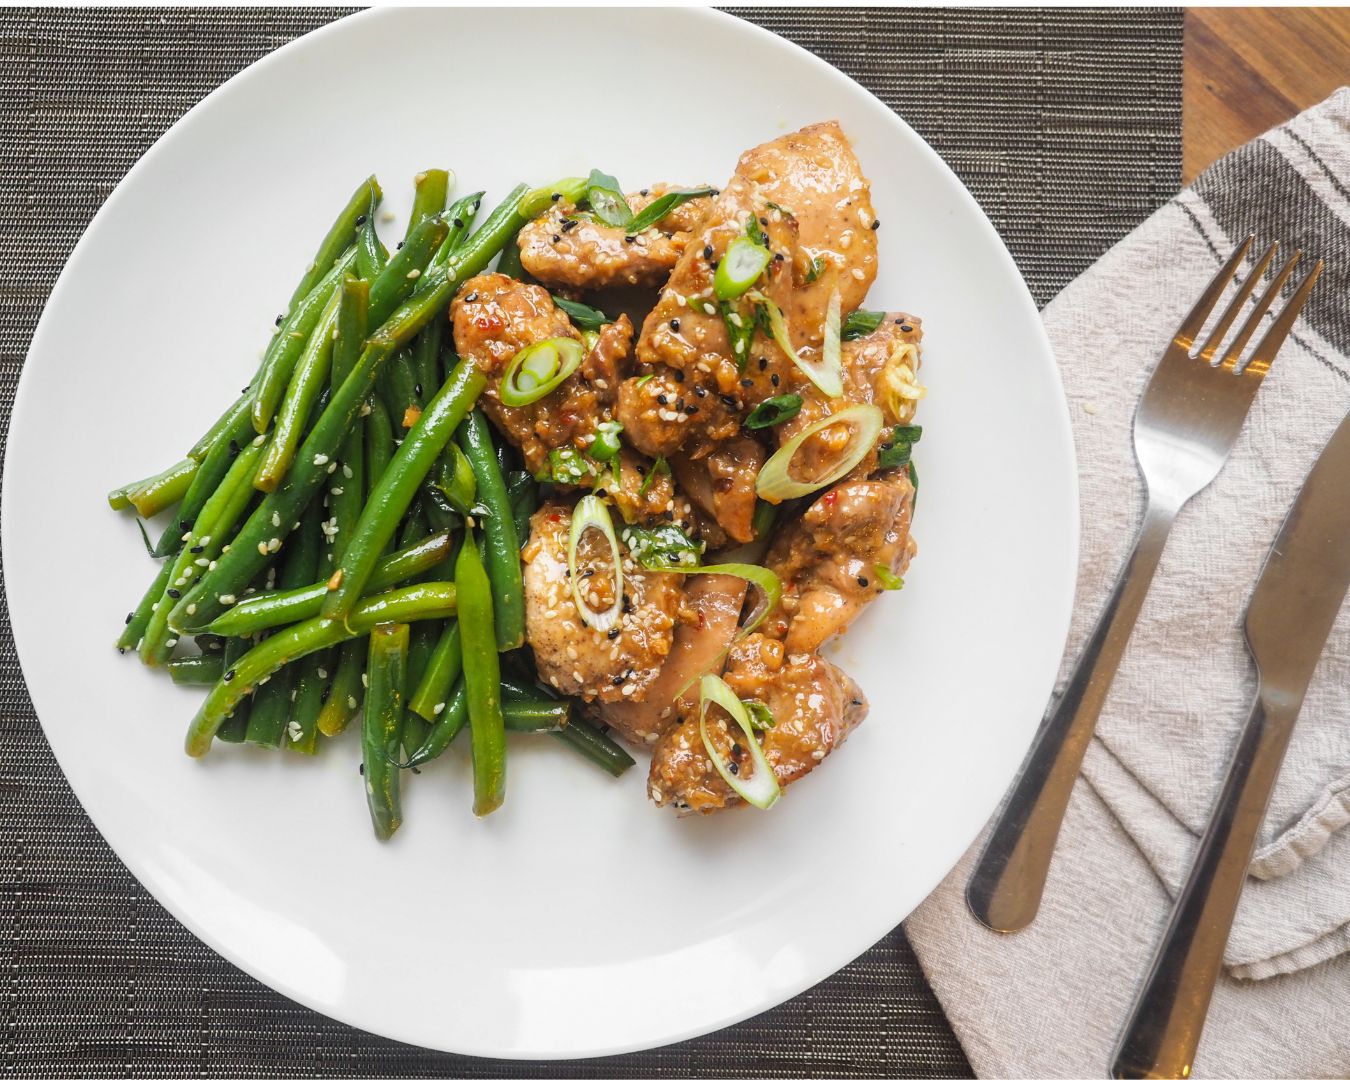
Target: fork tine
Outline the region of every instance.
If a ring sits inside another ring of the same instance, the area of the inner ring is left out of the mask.
[[[1246,370],[1264,376],[1268,371],[1276,354],[1286,338],[1309,296],[1323,268],[1323,262],[1320,258],[1298,287],[1294,295],[1257,344]]]
[[[1250,296],[1264,276],[1279,246],[1278,240],[1271,244],[1255,268],[1251,271],[1215,326],[1198,356],[1203,363],[1209,363]]]
[[[1287,261],[1261,296],[1237,335],[1224,354],[1220,366],[1229,371],[1236,371],[1241,359],[1243,351],[1265,315],[1281,292],[1302,254],[1301,250],[1296,250],[1292,257]]]
[[[1207,319],[1238,268],[1241,264],[1254,240],[1254,235],[1249,235],[1219,271],[1179,327],[1173,338],[1189,351]]]

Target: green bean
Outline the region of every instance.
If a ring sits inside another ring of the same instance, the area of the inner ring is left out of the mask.
[[[192,527],[206,501],[217,488],[227,473],[240,449],[255,437],[248,408],[240,408],[230,424],[223,428],[217,440],[204,457],[175,515],[175,522],[166,529],[155,549],[156,556],[175,555],[182,545],[182,534]]]
[[[139,648],[141,659],[148,665],[155,666],[165,662],[179,639],[170,632],[170,617],[174,604],[205,562],[208,566],[226,544],[252,496],[252,482],[263,450],[262,446],[249,445],[237,456],[225,478],[204,506],[173,563],[164,592],[146,625]]]
[[[141,518],[152,517],[182,499],[191,484],[199,465],[195,459],[187,457],[159,474],[115,490],[109,493],[108,501],[111,508],[118,511],[132,505]]]
[[[324,736],[333,737],[341,734],[357,711],[361,689],[361,678],[366,670],[366,646],[358,639],[347,642],[340,647],[329,693],[319,714],[318,729]]]
[[[435,269],[443,265],[447,260],[463,243],[468,234],[480,206],[484,192],[480,191],[463,197],[450,206],[443,216],[450,228],[447,236],[429,264],[429,269]]]
[[[252,701],[245,701],[240,704],[217,732],[216,738],[223,742],[238,743],[246,741],[251,714]],[[227,667],[240,657],[252,644],[251,639],[239,639],[228,643],[220,658],[222,668]]]
[[[450,188],[450,173],[441,169],[429,169],[417,174],[414,179],[415,193],[412,210],[407,229],[408,234],[425,219],[441,214],[445,208]]]
[[[328,385],[338,313],[345,283],[354,279],[346,274],[343,280],[330,296],[296,363],[291,379],[276,414],[272,436],[254,485],[263,492],[275,491],[289,468],[303,433],[304,426],[322,389]]]
[[[347,623],[316,618],[280,630],[253,648],[224,673],[221,680],[210,691],[189,728],[184,747],[191,756],[200,756],[208,751],[215,731],[228,713],[264,678],[298,658],[364,635],[380,623],[442,618],[455,614],[457,587],[449,583],[427,583],[406,587],[363,600],[354,608]]]
[[[371,176],[356,189],[322,241],[310,266],[298,284],[288,304],[288,311],[308,295],[334,264],[352,245],[360,217],[372,211],[383,195],[375,176]]]
[[[332,650],[317,652],[303,658],[298,664],[290,718],[286,728],[286,737],[282,744],[288,749],[311,755],[317,753],[318,739],[318,721],[327,687],[327,665],[331,662]]]
[[[380,326],[413,293],[431,258],[448,233],[448,226],[438,218],[430,218],[417,225],[400,248],[392,254],[386,266],[371,283],[369,302],[369,321],[371,326]]]
[[[220,678],[224,668],[223,658],[220,654],[187,656],[170,660],[166,666],[173,682],[182,685],[210,685]]]
[[[468,718],[467,691],[465,681],[460,677],[418,751],[407,759],[403,767],[410,768],[422,765],[440,756],[465,726]],[[556,734],[571,724],[569,702],[543,699],[514,701],[503,700],[501,706],[505,731],[524,733],[546,732]]]
[[[500,666],[495,642],[491,586],[470,532],[465,538],[456,563],[456,584],[463,664],[471,738],[474,781],[474,813],[479,816],[487,815],[500,806],[504,800],[506,775],[504,724],[500,702]]]
[[[325,580],[300,586],[286,586],[276,590],[247,597],[213,621],[204,632],[231,638],[315,617],[319,614],[328,589]],[[452,552],[452,535],[443,531],[426,537],[378,560],[367,587],[366,595],[372,595],[421,574],[435,566],[446,563]]]
[[[410,365],[416,381],[414,387],[419,405],[424,406],[436,392],[442,382],[440,357],[446,320],[434,319],[414,339],[410,356]]]
[[[251,405],[252,422],[256,433],[266,432],[289,384],[298,359],[332,295],[339,287],[342,277],[354,267],[356,253],[354,248],[343,256],[290,312],[275,333],[265,352],[259,372],[253,381],[254,390]]]
[[[174,560],[166,560],[161,566],[155,578],[134,610],[128,614],[124,628],[116,643],[119,654],[129,649],[138,649],[156,605],[161,601],[174,569]]]
[[[520,257],[517,231],[506,242],[499,257],[496,272],[510,277],[517,280],[524,280],[525,272]]]
[[[406,688],[405,699],[420,682],[437,639],[438,630],[437,623],[429,622],[419,623],[413,627],[410,636],[406,673]],[[430,729],[430,724],[419,715],[410,712],[404,717],[403,740],[404,753],[409,757],[413,756],[420,748]]]
[[[368,660],[369,684],[365,701],[362,738],[363,775],[371,819],[377,838],[389,839],[401,824],[400,771],[392,760],[397,751],[404,719],[403,694],[409,629],[406,623],[377,625],[371,630]]]
[[[417,542],[430,534],[430,529],[422,512],[420,497],[415,497],[402,521],[402,525],[397,534],[397,545],[401,548]]]
[[[615,777],[619,776],[636,762],[619,744],[582,717],[572,717],[566,725],[550,735],[564,743],[583,757],[604,769]]]
[[[481,521],[484,561],[492,586],[496,636],[499,652],[520,647],[524,640],[525,612],[519,538],[502,474],[499,468],[487,419],[480,410],[474,409],[459,428],[458,441],[473,470],[477,485],[477,498],[489,511]]]
[[[527,471],[514,471],[507,477],[507,492],[520,546],[523,550],[529,539],[530,533],[530,520],[538,505],[538,486]]]
[[[571,724],[571,705],[565,701],[504,701],[501,706],[506,730],[519,733],[556,732]]]
[[[396,432],[400,433],[407,425],[407,410],[414,405],[420,407],[415,388],[416,377],[412,370],[409,352],[401,349],[385,367],[380,392]]]
[[[485,385],[485,378],[473,362],[465,359],[441,389],[401,444],[368,499],[335,575],[341,575],[337,587],[325,599],[322,611],[326,619],[345,619],[365,589],[375,563],[398,527],[399,521],[419,489],[426,474]]]
[[[277,749],[285,740],[295,702],[297,670],[287,668],[259,687],[253,699],[245,738],[250,744]],[[296,541],[289,545],[281,561],[278,585],[281,591],[290,592],[312,579],[316,575],[319,556],[318,527],[319,513],[312,503],[303,516],[300,529],[295,533]],[[262,593],[243,602],[265,601],[276,593]],[[250,630],[231,637],[230,641],[245,640],[244,635],[255,632]]]
[[[366,497],[372,492],[387,469],[395,451],[393,427],[389,412],[377,397],[369,401],[369,411],[365,418],[364,438],[366,459],[365,463]]]
[[[345,549],[365,496],[364,425],[357,423],[350,428],[339,451],[339,470],[329,488],[329,504],[332,528],[329,532],[329,542],[325,555],[325,565],[330,569],[336,565]],[[368,331],[369,284],[361,281],[345,282],[338,322],[331,376],[335,390],[358,360],[362,343]]]
[[[432,726],[418,715],[410,712],[405,712],[402,721],[402,728],[401,739],[404,755],[409,759],[416,755],[424,743],[430,732]]]
[[[388,263],[388,251],[380,240],[375,225],[375,213],[376,203],[372,201],[368,212],[361,220],[356,242],[357,248],[356,269],[359,277],[368,283],[374,280]]]
[[[452,689],[462,670],[462,660],[459,621],[453,620],[447,623],[433,649],[409,702],[409,710],[434,723],[445,707]]]

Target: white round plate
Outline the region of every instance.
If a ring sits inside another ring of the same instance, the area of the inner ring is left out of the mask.
[[[135,876],[188,928],[228,960],[294,1000],[378,1034],[436,1049],[499,1057],[558,1058],[649,1048],[712,1030],[776,1005],[836,971],[896,926],[949,871],[997,804],[1043,711],[1066,633],[1076,562],[1075,472],[1065,402],[1038,316],[1011,259],[971,196],[921,138],[859,86],[798,48],[732,17],[701,10],[401,10],[352,16],[280,49],[212,93],[147,152],[99,212],[56,285],[25,364],[10,432],[3,497],[3,555],[14,631],[29,689],[55,754],[87,812]],[[632,187],[651,180],[725,182],[742,150],[802,124],[838,117],[870,177],[881,223],[881,268],[871,303],[921,314],[927,332],[917,556],[903,592],[872,605],[836,653],[872,699],[872,714],[843,750],[772,810],[684,821],[647,803],[642,767],[615,781],[547,739],[512,741],[508,802],[489,820],[474,819],[464,745],[406,784],[406,824],[391,844],[376,843],[367,822],[355,737],[335,741],[316,759],[221,746],[201,763],[182,755],[182,736],[199,698],[110,647],[153,572],[133,522],[106,509],[106,490],[177,459],[251,375],[275,313],[335,212],[363,175],[378,173],[402,229],[414,173],[432,165],[457,169],[461,192],[486,188],[490,201],[521,179],[539,183],[599,166]],[[626,58],[617,69],[576,52],[596,17]]]

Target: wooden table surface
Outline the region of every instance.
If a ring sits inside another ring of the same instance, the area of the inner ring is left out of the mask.
[[[1214,159],[1329,96],[1336,88],[1350,84],[1350,8],[1193,8],[1186,11],[1185,26],[1183,142],[1183,179],[1188,183]]]

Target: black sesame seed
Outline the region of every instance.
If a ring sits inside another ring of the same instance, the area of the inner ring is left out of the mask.
[[[594,576],[595,572],[594,568],[589,568],[583,572],[580,576],[584,579]]]
[[[753,380],[746,378],[742,379],[740,384],[742,387],[749,388],[753,386]]]
[[[674,515],[673,511],[669,510],[665,510],[662,514],[663,518],[668,521],[674,521]]]
[[[861,700],[857,698],[852,698],[851,703],[854,707],[859,706],[863,704]]]
[[[464,298],[465,303],[472,303],[478,300],[478,295],[477,291],[473,291]]]
[[[914,328],[908,324],[902,324],[901,327],[902,332],[912,332]]]
[[[774,253],[774,262],[784,262],[785,258],[784,254],[780,253]]]
[[[225,671],[222,677],[223,681],[227,682],[232,681],[235,677],[236,673],[234,669],[230,669]]]
[[[622,598],[622,611],[626,614],[631,613],[633,610],[632,602],[626,593]]]
[[[697,397],[702,398],[707,395],[707,389],[701,386],[696,387],[694,392]]]
[[[727,765],[728,771],[733,775],[737,775],[739,772],[739,765],[734,761],[730,761]]]
[[[683,383],[686,378],[684,371],[680,369],[676,369],[674,372],[674,378],[677,383]]]
[[[607,633],[607,637],[612,640],[618,637],[620,633],[620,629],[617,627],[612,627]]]
[[[358,763],[358,771],[360,775],[364,776],[364,763]]]
[[[356,219],[356,225],[360,226],[364,225],[367,219],[367,215],[363,214]]]
[[[649,189],[645,188],[640,190],[639,195],[643,197],[647,196],[649,193]]]
[[[612,676],[611,681],[612,685],[617,687],[622,685],[624,681],[623,676]]]
[[[169,597],[175,599],[181,599],[181,591],[171,588],[170,588],[165,590]]]
[[[636,242],[637,237],[633,235],[625,235],[624,239],[625,243],[631,244]]]
[[[669,326],[672,331],[678,333],[680,330],[680,321],[677,317],[670,320]]]
[[[720,399],[725,406],[731,409],[735,409],[739,407],[739,403],[736,398],[729,395],[720,395]]]
[[[134,612],[128,612],[125,619],[125,624],[130,624],[134,616]]]
[[[556,202],[560,200],[562,196],[560,192],[555,192],[551,194],[551,201]]]
[[[657,403],[663,406],[668,404],[668,398],[666,394],[660,393],[657,397]]]
[[[237,454],[240,449],[238,442],[232,439],[229,442],[229,449],[232,454]]]
[[[773,387],[778,387],[780,383],[780,376],[776,373],[770,374],[770,380]]]
[[[880,226],[880,222],[879,219],[874,219],[870,227],[874,231],[879,230]]]
[[[117,646],[117,651],[120,655],[124,655],[126,651],[125,647]]]
[[[720,265],[720,260],[715,259],[710,261],[709,265],[711,269],[715,271]]]
[[[191,528],[192,522],[187,520],[182,520],[179,524],[182,529],[186,530]]]
[[[767,217],[760,217],[759,219],[761,226],[767,227],[769,223]]]
[[[865,588],[868,587],[869,583],[868,579],[863,576],[858,576],[856,579],[859,585]]]
[[[196,545],[189,549],[191,553],[196,554],[201,554],[204,550],[204,545]]]
[[[577,219],[566,219],[561,226],[561,231],[565,233],[576,227],[579,223]]]
[[[689,415],[695,415],[698,411],[697,405],[690,404],[684,407],[685,413]]]
[[[458,229],[464,227],[464,223],[463,219],[459,218],[455,218],[453,221],[453,226]]]
[[[732,757],[738,761],[743,757],[745,752],[739,743],[733,743],[731,753]]]
[[[705,245],[704,252],[705,259],[712,260],[714,251],[711,245]]]
[[[278,315],[275,319],[275,325],[280,326],[283,321],[283,315]]]
[[[552,243],[556,244],[560,241],[560,237],[558,234],[554,234],[551,238]]]
[[[399,241],[396,246],[396,250],[401,250],[404,245],[404,241]]]

